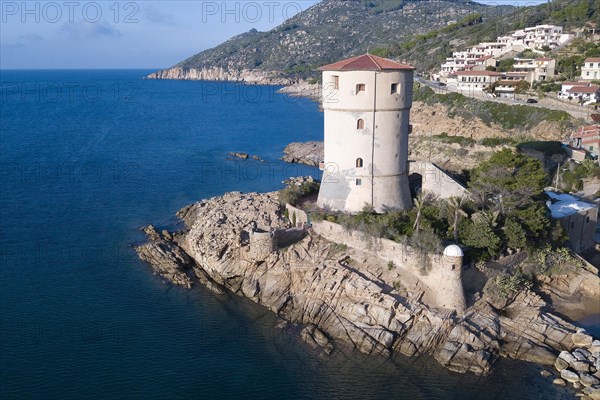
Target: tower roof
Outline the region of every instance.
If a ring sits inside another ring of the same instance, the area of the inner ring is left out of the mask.
[[[380,71],[403,70],[414,70],[415,68],[406,64],[402,64],[392,60],[369,54],[365,54],[320,67],[319,70],[324,71]]]

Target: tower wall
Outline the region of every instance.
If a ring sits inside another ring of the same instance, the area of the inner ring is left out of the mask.
[[[459,314],[464,312],[466,308],[466,304],[462,282],[462,276],[463,256],[456,256],[442,255],[442,265],[435,268],[439,268],[440,283],[441,287],[437,291],[438,304],[449,309],[455,309]]]
[[[322,207],[340,211],[359,212],[366,204],[381,212],[396,209],[409,209],[412,205],[408,182],[408,148],[409,118],[412,96],[413,73],[410,69],[389,71],[323,71],[323,105],[325,117],[325,168],[318,203]],[[358,85],[364,85],[364,91],[359,91]],[[362,159],[362,167],[356,163],[358,159]],[[335,89],[336,79],[339,84]]]

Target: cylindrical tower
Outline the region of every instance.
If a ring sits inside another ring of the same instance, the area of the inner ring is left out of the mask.
[[[323,75],[324,143],[325,163],[318,203],[321,207],[338,211],[357,212],[368,206],[379,212],[412,208],[408,179],[408,137],[410,129],[409,117],[412,104],[413,67],[372,55],[367,54],[322,67]]]
[[[457,245],[449,245],[444,249],[441,266],[435,268],[440,268],[439,272],[441,288],[438,288],[437,293],[438,301],[439,305],[445,308],[456,310],[460,314],[464,313],[466,308],[466,304],[462,282],[463,252],[461,248]]]

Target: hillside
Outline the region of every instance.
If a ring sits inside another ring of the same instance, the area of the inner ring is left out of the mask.
[[[425,34],[433,28],[442,28],[473,13],[492,15],[509,12],[513,7],[504,6],[498,7],[485,6],[468,0],[443,0],[439,1],[419,0],[324,0],[267,32],[259,32],[255,30],[233,37],[217,47],[204,51],[185,60],[173,67],[184,70],[221,69],[228,71],[249,71],[270,73],[275,70],[275,75],[295,79],[316,76],[316,67],[350,56],[409,40],[416,35]],[[179,76],[158,76],[163,77],[183,77]],[[207,78],[220,78],[212,75]],[[228,76],[220,77],[226,79],[233,77]],[[220,70],[217,75],[223,75]]]
[[[455,50],[483,41],[494,40],[498,36],[513,30],[542,23],[560,24],[568,28],[580,28],[586,23],[600,23],[600,0],[555,0],[551,3],[530,7],[486,6],[467,0],[324,0],[267,32],[252,31],[233,37],[220,45],[195,55],[179,63],[170,69],[150,76],[154,78],[233,80],[262,83],[281,83],[317,77],[316,67],[344,58],[367,52],[412,63],[422,71],[431,70]]]
[[[494,15],[472,14],[457,23],[449,25],[441,29],[434,29],[423,35],[417,35],[409,40],[390,44],[375,50],[380,55],[393,58],[400,58],[411,63],[424,71],[428,71],[438,66],[454,51],[463,50],[467,47],[483,42],[490,41],[494,42],[497,37],[518,29],[541,24],[553,24],[563,26],[566,31],[582,28],[585,24],[600,26],[600,0],[555,0],[551,2],[532,7],[522,7],[503,14],[499,12]]]

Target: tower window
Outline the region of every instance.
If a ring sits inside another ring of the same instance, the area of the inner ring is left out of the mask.
[[[362,179],[356,179],[355,184],[356,182],[356,186],[358,186],[362,185]]]
[[[391,94],[395,94],[399,92],[399,85],[398,83],[394,83],[392,84],[391,85]]]
[[[358,168],[362,168],[364,163],[363,164],[363,160],[362,158],[358,158],[356,161],[356,167]]]
[[[365,128],[365,123],[363,119],[359,119],[357,122],[357,129],[360,130]]]
[[[334,89],[337,90],[339,89],[339,76],[334,76],[336,75],[332,76],[332,80],[334,85]]]
[[[356,94],[363,93],[366,91],[366,84],[357,84],[356,87]]]

